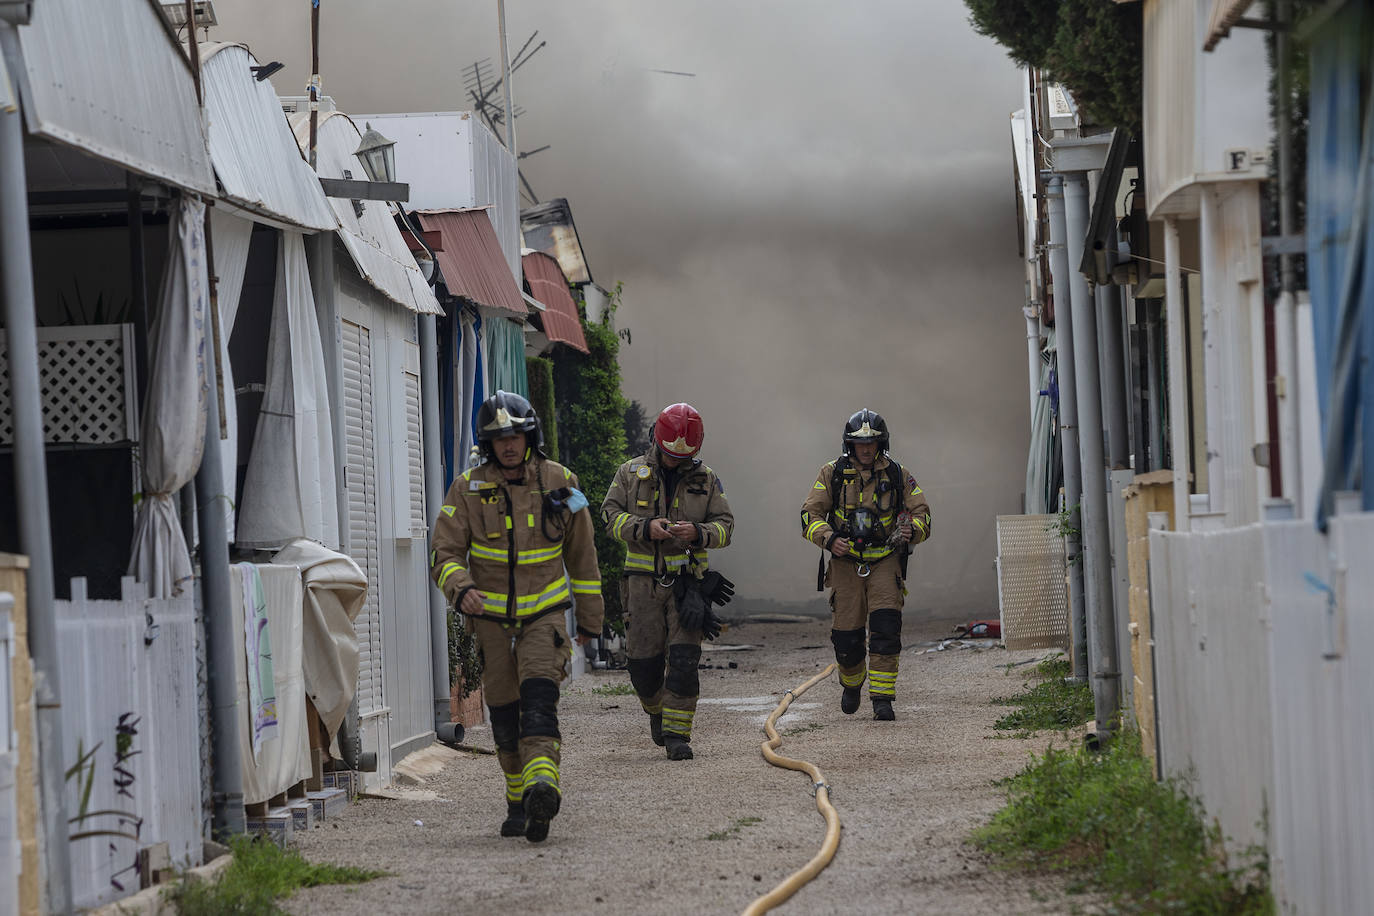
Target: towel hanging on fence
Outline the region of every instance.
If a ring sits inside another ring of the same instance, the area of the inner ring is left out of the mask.
[[[265,741],[277,737],[278,729],[277,705],[267,610],[261,575],[253,563],[241,563],[244,615],[246,667],[249,701],[252,749],[255,762],[259,761],[261,746]]]

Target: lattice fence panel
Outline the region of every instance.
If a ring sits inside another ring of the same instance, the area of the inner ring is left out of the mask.
[[[138,440],[131,324],[38,329],[38,355],[44,429],[46,443],[105,445]],[[0,445],[12,445],[14,440],[13,418],[8,371],[0,372]],[[8,338],[0,331],[0,364],[8,369]]]
[[[1058,517],[1052,514],[1037,515],[997,516],[999,600],[1003,641],[1008,649],[1070,648],[1069,609],[1064,540],[1058,532]]]

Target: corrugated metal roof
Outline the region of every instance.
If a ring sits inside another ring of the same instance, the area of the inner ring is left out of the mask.
[[[442,314],[442,310],[420,271],[385,201],[364,201],[362,217],[356,216],[351,200],[327,197],[339,225],[338,233],[363,278],[392,301],[421,314]],[[320,177],[365,179],[365,172],[354,153],[362,137],[353,121],[340,111],[320,112],[317,122],[316,171]],[[307,151],[309,138],[309,111],[300,111],[290,117],[290,123],[301,149]]]
[[[258,81],[249,68],[258,63],[244,45],[206,42],[201,45],[202,69],[208,139],[212,162],[228,200],[295,226],[318,230],[335,230],[339,225],[315,175],[302,156],[278,98],[269,81]]]
[[[568,202],[565,198],[556,198],[521,211],[521,227],[525,246],[548,253],[556,258],[569,282],[583,285],[592,281]]]
[[[550,341],[564,343],[584,353],[589,352],[575,303],[571,295],[566,278],[557,260],[544,252],[535,251],[524,255],[522,261],[525,278],[533,296],[547,307],[541,315],[544,333]]]
[[[443,237],[444,246],[436,255],[445,283],[451,294],[468,298],[481,305],[504,310],[523,316],[529,312],[509,268],[485,207],[472,209],[420,211],[418,215],[423,230],[437,229]]]
[[[20,89],[30,133],[68,144],[133,171],[197,193],[215,195],[216,187],[191,73],[184,54],[170,32],[154,0],[45,0],[35,4],[30,25],[18,28],[25,74]]]
[[[1213,0],[1203,50],[1210,51],[1225,37],[1229,34],[1230,30],[1252,4],[1254,0]]]

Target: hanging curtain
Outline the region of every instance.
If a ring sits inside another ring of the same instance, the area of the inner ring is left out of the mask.
[[[143,493],[136,512],[130,574],[147,585],[150,597],[165,598],[178,594],[194,574],[174,495],[194,477],[203,453],[207,406],[207,376],[205,326],[208,291],[208,278],[204,244],[204,203],[184,195],[176,205],[167,259],[161,282],[157,312],[149,331],[149,386],[141,424],[141,465]]]
[[[491,390],[499,389],[529,397],[525,358],[525,345],[522,325],[505,318],[491,317],[486,320],[484,337],[486,345],[489,370],[488,379]]]
[[[254,223],[215,206],[211,211],[212,239],[217,286],[217,300],[220,330],[220,360],[222,368],[223,400],[223,415],[227,436],[220,441],[223,486],[228,499],[225,507],[228,541],[234,541],[236,504],[235,493],[237,478],[237,414],[235,388],[229,356],[229,344],[239,304]]]
[[[1313,35],[1309,54],[1311,59],[1307,219],[1308,273],[1315,337],[1318,384],[1324,435],[1324,473],[1316,523],[1324,530],[1336,491],[1363,487],[1363,509],[1374,510],[1374,489],[1367,470],[1374,455],[1374,297],[1374,145],[1374,91],[1368,88],[1374,51],[1374,15],[1365,4],[1347,4]]]
[[[461,380],[462,390],[455,395],[455,403],[458,411],[457,424],[460,431],[459,450],[454,462],[459,474],[472,465],[471,454],[475,441],[475,421],[476,409],[486,397],[481,362],[481,350],[479,343],[482,319],[463,312],[460,321],[460,342],[454,351],[461,354],[461,371],[454,376]]]
[[[1052,477],[1053,457],[1053,421],[1050,397],[1046,394],[1037,398],[1032,423],[1032,433],[1029,447],[1025,488],[1025,514],[1045,514],[1055,511],[1057,492],[1052,494],[1049,488]],[[1040,390],[1047,391],[1050,383],[1050,363],[1042,362],[1040,378]]]
[[[269,339],[266,387],[245,481],[239,519],[237,543],[241,546],[277,548],[298,537],[305,537],[336,550],[339,544],[336,481],[325,364],[301,233],[286,231],[281,234],[272,320]]]

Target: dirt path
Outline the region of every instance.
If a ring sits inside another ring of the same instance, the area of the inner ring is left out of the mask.
[[[562,705],[565,804],[543,845],[496,836],[504,810],[502,781],[493,756],[458,756],[402,799],[358,799],[341,818],[300,837],[299,847],[309,859],[386,869],[392,876],[359,887],[324,887],[300,891],[286,905],[297,914],[451,913],[455,912],[692,914],[736,913],[806,862],[818,849],[825,831],[804,775],[767,766],[759,753],[763,722],[783,693],[819,671],[831,658],[826,620],[802,623],[736,625],[716,642],[760,647],[749,651],[707,651],[701,673],[703,699],[696,720],[694,761],[671,762],[648,740],[647,721],[633,696],[596,694],[593,688],[629,683],[625,672],[597,672],[566,685]],[[840,714],[838,681],[823,681],[795,702],[780,724],[783,753],[811,761],[823,770],[844,829],[836,860],[776,913],[1061,913],[1073,907],[1058,881],[998,873],[963,840],[1001,804],[991,780],[1015,773],[1049,738],[1004,739],[990,728],[1001,711],[987,701],[1019,690],[1024,666],[1009,674],[1004,666],[1045,654],[994,649],[927,652],[909,643],[938,636],[908,617],[895,723],[873,722],[866,705],[852,718]],[[490,732],[470,729],[469,742],[490,746]]]

